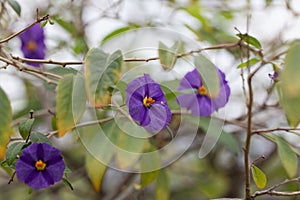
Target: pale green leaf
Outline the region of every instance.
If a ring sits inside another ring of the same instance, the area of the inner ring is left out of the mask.
[[[280,90],[281,96],[280,100],[286,115],[288,121],[291,126],[295,127],[299,124],[300,120],[300,114],[299,116],[300,110],[300,67],[299,59],[300,55],[300,42],[295,42],[290,48],[286,56],[285,61],[286,65],[281,74],[280,78],[281,82],[279,88],[280,86],[281,92]]]
[[[284,168],[287,173],[289,178],[290,178],[294,177],[297,173],[298,169],[298,159],[296,154],[293,150],[285,140],[279,137],[276,137],[277,149],[279,157]]]
[[[9,145],[9,146],[6,152],[6,161],[9,166],[11,166],[16,158],[17,154],[18,155],[25,143],[23,142],[16,142]]]
[[[84,89],[84,85],[83,78],[79,74],[75,79],[73,74],[69,74],[64,76],[58,83],[58,86],[56,100],[56,105],[57,119],[56,123],[58,131],[58,136],[60,137],[64,136],[66,132],[72,130],[76,123],[80,118],[84,111],[86,104],[86,99]]]
[[[171,47],[167,47],[164,43],[160,42],[159,43],[159,47],[158,52],[160,63],[161,65],[164,70],[169,70],[173,69],[174,65],[176,64],[177,58],[177,54],[181,53],[183,48],[183,43],[179,41],[176,41]]]
[[[99,161],[94,157],[91,155],[87,153],[86,155],[85,166],[89,177],[92,183],[93,187],[96,192],[98,192],[100,191],[103,177],[104,176],[107,169],[107,166]]]
[[[143,173],[141,173],[141,184],[142,188],[147,186],[153,182],[154,181],[155,181],[159,173],[159,171],[157,170],[155,171]]]
[[[50,140],[43,134],[39,132],[31,132],[30,137],[30,141],[33,143],[41,143],[45,142],[49,144],[51,144]]]
[[[14,132],[12,128],[12,111],[11,107],[10,102],[4,91],[3,91],[1,87],[0,88],[0,114],[1,112],[0,117],[0,160],[2,160],[4,158],[6,150],[6,147],[9,141],[9,137],[14,134]]]
[[[113,31],[107,35],[102,39],[101,44],[102,45],[109,40],[114,37],[131,29],[131,27],[129,26],[124,26],[126,27],[122,27],[117,29]]]
[[[85,83],[87,94],[89,101],[93,106],[101,108],[108,105],[110,102],[111,97],[111,93],[109,90],[111,86],[116,84],[120,78],[120,73],[123,61],[122,54],[120,50],[117,51],[112,54],[108,54],[104,52],[98,48],[94,48],[89,50],[85,58],[84,64],[85,70]]]
[[[169,177],[166,170],[164,169],[163,169],[159,171],[159,175],[158,175],[155,187],[155,192],[156,200],[168,200],[170,196],[170,182]]]
[[[266,176],[263,171],[262,171],[257,167],[254,165],[251,166],[252,177],[257,187],[260,189],[264,188],[266,186],[267,180]]]
[[[201,76],[201,79],[206,87],[211,97],[215,97],[218,96],[219,91],[220,87],[220,82],[218,72],[216,67],[212,62],[202,55],[198,55],[195,59],[195,63],[194,63],[199,72]]]

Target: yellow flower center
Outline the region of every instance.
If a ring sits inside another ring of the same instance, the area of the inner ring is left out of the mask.
[[[36,160],[35,166],[38,171],[41,171],[45,169],[46,165],[47,164],[42,161],[42,160],[38,160],[37,162]]]
[[[30,51],[34,51],[36,49],[36,45],[37,46],[35,41],[31,40],[30,41],[26,43],[26,48]]]
[[[144,106],[148,107],[154,103],[155,103],[155,100],[150,97],[148,97],[146,96],[143,100],[143,102]]]
[[[200,95],[208,95],[207,89],[203,86],[202,86],[198,88],[198,91]]]

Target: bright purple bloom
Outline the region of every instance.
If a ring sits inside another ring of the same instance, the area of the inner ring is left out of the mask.
[[[40,189],[45,188],[61,180],[64,172],[65,166],[62,156],[59,150],[46,143],[34,143],[23,150],[23,152],[19,159],[16,163],[16,174],[18,179],[31,187],[36,190]]]
[[[39,24],[36,24],[21,34],[20,33],[21,45],[21,49],[23,53],[25,58],[36,59],[44,59],[45,57],[45,48],[46,50],[45,41],[44,30],[40,26]],[[35,63],[29,62],[28,64],[33,65],[31,66],[38,67],[40,63]]]
[[[135,79],[128,83],[126,90],[126,103],[129,109],[129,112],[131,116],[135,121],[139,122],[139,125],[144,127],[147,131],[159,131],[167,126],[171,119],[171,112],[167,104],[166,99],[162,90],[159,84],[152,79],[149,74],[144,74],[144,76]]]
[[[186,108],[192,112],[192,115],[199,116],[208,116],[215,111],[224,106],[228,101],[230,93],[230,89],[225,79],[225,75],[222,71],[218,69],[218,72],[220,80],[220,89],[218,95],[215,97],[211,97],[207,89],[204,85],[202,81],[201,77],[197,69],[195,69],[192,71],[187,73],[184,77],[180,83],[178,90],[180,91],[185,90],[195,89],[195,92],[179,95],[177,98],[179,105]]]

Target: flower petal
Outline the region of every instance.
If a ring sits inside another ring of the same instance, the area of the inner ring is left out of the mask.
[[[202,84],[201,78],[199,73],[197,69],[195,69],[192,71],[187,73],[183,78],[180,83],[180,84],[178,88],[179,91],[187,89],[191,89],[193,88],[198,89]]]
[[[171,119],[171,112],[167,105],[157,103],[152,105],[148,112],[148,115],[150,119],[150,123],[148,125],[144,126],[148,131],[159,131],[163,129],[167,126]]]

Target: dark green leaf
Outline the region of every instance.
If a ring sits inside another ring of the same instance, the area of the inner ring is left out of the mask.
[[[158,175],[155,187],[155,194],[156,200],[169,200],[170,192],[170,184],[169,177],[166,170],[164,169],[163,169],[159,171],[159,175]]]
[[[40,27],[43,28],[47,25],[48,21],[47,19],[46,21],[45,21],[42,23],[41,23]]]
[[[267,180],[266,176],[263,171],[262,171],[257,167],[254,165],[251,166],[252,177],[257,187],[260,189],[264,188],[266,186]]]
[[[70,182],[65,178],[62,178],[63,183],[68,186],[71,190],[74,190],[74,188]]]
[[[51,144],[50,140],[43,134],[39,132],[31,132],[30,137],[30,141],[33,143],[41,143],[45,142],[49,144]]]
[[[112,54],[108,54],[104,52],[98,48],[92,48],[87,54],[85,58],[84,64],[85,70],[85,84],[88,98],[90,102],[93,106],[101,108],[108,105],[110,102],[111,97],[111,93],[108,91],[111,86],[116,84],[120,78],[120,73],[123,61],[123,57],[120,49]]]
[[[26,119],[22,120],[19,124],[19,130],[20,134],[24,140],[26,139],[31,131],[33,124],[35,120],[36,119]]]
[[[195,58],[195,62],[194,63],[200,74],[205,86],[207,89],[211,97],[215,97],[218,95],[219,91],[220,83],[219,76],[217,70],[217,69],[213,63],[205,57],[203,55],[199,55]]]
[[[281,74],[280,78],[281,82],[278,86],[279,87],[281,96],[280,101],[282,105],[286,115],[288,121],[291,126],[295,127],[299,124],[300,120],[300,79],[300,64],[299,60],[300,54],[300,42],[295,42],[290,48],[286,56],[285,61],[286,65]]]
[[[259,41],[254,37],[247,34],[242,34],[240,33],[236,35],[240,38],[240,39],[246,43],[251,45],[259,49],[263,48],[262,47]]]
[[[8,148],[6,152],[6,161],[9,166],[11,166],[16,158],[17,154],[18,155],[25,143],[23,142],[14,142],[16,143],[12,143]]]
[[[17,1],[13,0],[8,0],[9,5],[13,8],[12,9],[18,14],[19,17],[21,14],[21,7],[19,3]]]
[[[1,87],[0,88],[0,160],[2,160],[4,158],[6,150],[6,147],[8,143],[10,138],[9,138],[14,132],[12,128],[12,111],[11,107],[10,102],[4,91],[3,91]]]
[[[285,140],[279,137],[276,137],[277,149],[279,157],[287,173],[289,178],[293,178],[297,173],[298,169],[298,159],[296,154],[293,150]]]
[[[239,68],[250,67],[254,65],[260,61],[260,59],[256,58],[251,58],[251,59],[244,62],[238,65],[237,68]]]

